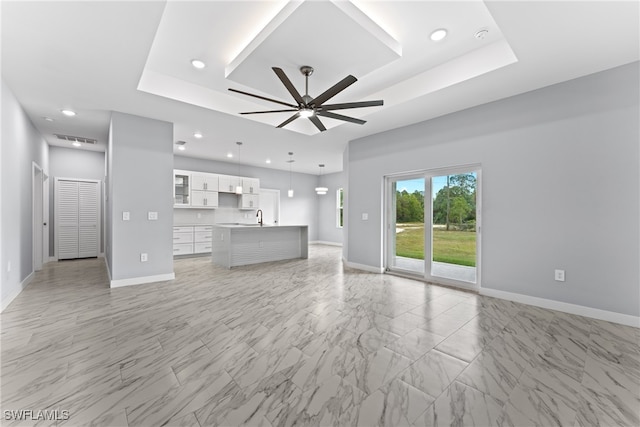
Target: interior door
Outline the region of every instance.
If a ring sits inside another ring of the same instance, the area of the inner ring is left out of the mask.
[[[33,268],[37,271],[42,269],[43,261],[44,229],[43,192],[43,187],[44,175],[42,170],[34,162],[33,167],[33,180],[32,184],[33,196],[32,200],[33,218],[33,227],[32,231],[33,241]]]
[[[68,259],[94,257],[98,257],[100,241],[99,235],[100,219],[100,202],[99,198],[100,182],[63,179],[56,179],[55,207],[56,227],[56,251],[58,259]]]
[[[260,188],[259,199],[259,209],[261,209],[263,213],[263,224],[268,225],[279,225],[279,219],[280,195],[280,190],[276,190]]]
[[[56,241],[57,247],[57,259],[72,259],[78,257],[79,218],[78,203],[78,197],[79,187],[77,181],[60,180],[56,182],[57,186],[56,191],[56,231],[57,237]]]

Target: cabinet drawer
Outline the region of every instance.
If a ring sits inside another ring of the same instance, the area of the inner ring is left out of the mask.
[[[205,243],[195,243],[194,246],[195,248],[194,253],[207,253],[212,251],[212,245],[210,240],[209,242]]]
[[[198,243],[199,242],[211,242],[212,232],[213,231],[196,231],[194,234],[194,242]]]
[[[173,236],[173,241],[174,245],[177,244],[192,243],[193,241],[193,234],[194,233],[191,232],[187,233],[174,233]]]
[[[173,228],[173,232],[176,233],[189,233],[193,232],[193,227],[191,226],[174,226]]]
[[[174,244],[173,247],[173,255],[183,255],[190,254],[194,253],[194,249],[193,244],[188,243],[190,244]]]
[[[212,226],[195,226],[194,229],[195,232],[202,232],[206,231],[207,232],[211,232],[212,230]]]

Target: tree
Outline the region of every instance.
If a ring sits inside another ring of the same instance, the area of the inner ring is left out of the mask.
[[[471,173],[447,176],[447,185],[437,192],[433,205],[433,213],[434,223],[445,224],[448,231],[452,220],[461,224],[475,219],[476,207],[476,179],[475,174]]]

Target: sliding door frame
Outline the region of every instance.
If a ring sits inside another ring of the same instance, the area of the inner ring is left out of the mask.
[[[387,272],[413,276],[430,282],[472,290],[477,290],[481,288],[482,228],[482,171],[481,164],[462,165],[386,175],[384,179],[384,230],[383,237],[384,270]],[[433,207],[432,178],[439,176],[460,174],[472,172],[476,174],[476,284],[472,283],[435,276],[431,274],[433,254],[432,239],[432,211]],[[395,224],[396,213],[395,196],[392,183],[398,180],[412,179],[425,178],[425,198],[424,215],[425,221],[424,232],[425,252],[424,261],[424,274],[420,275],[410,271],[396,268],[392,264],[395,254],[395,228],[391,229]]]

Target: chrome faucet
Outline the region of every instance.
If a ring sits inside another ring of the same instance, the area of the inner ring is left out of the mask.
[[[256,217],[259,217],[258,223],[261,227],[263,224],[263,213],[261,209],[258,209],[257,212]]]

